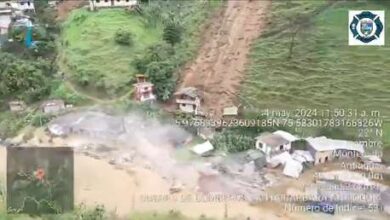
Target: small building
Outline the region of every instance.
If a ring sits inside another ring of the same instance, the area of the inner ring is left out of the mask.
[[[100,8],[117,7],[132,7],[138,4],[137,0],[89,0],[90,8],[92,11],[96,8]]]
[[[62,100],[56,99],[58,100],[49,100],[44,102],[41,106],[41,108],[42,112],[47,113],[57,113],[65,109],[65,102]]]
[[[364,149],[362,145],[358,143],[350,141],[342,140],[337,140],[324,137],[326,136],[317,137],[313,138],[313,137],[306,138],[308,145],[308,149],[314,159],[314,164],[319,164],[327,162],[332,160],[335,158],[345,157],[349,158],[360,157],[364,154]]]
[[[8,30],[10,25],[12,21],[12,11],[11,4],[8,2],[0,2],[0,45],[6,40],[8,39]]]
[[[154,85],[151,83],[146,81],[146,77],[143,75],[136,75],[137,82],[138,83],[134,84],[135,92],[135,99],[142,102],[152,102],[156,100],[156,97],[153,92]]]
[[[238,109],[240,109],[236,106],[230,106],[232,107],[227,107],[223,109],[223,117],[226,118],[234,118],[238,116]]]
[[[289,151],[291,148],[291,143],[294,141],[298,140],[298,138],[291,134],[287,132],[278,130],[272,133],[266,132],[261,134],[260,136],[256,137],[256,148],[261,150],[262,151],[266,154],[267,158],[269,158],[273,155],[278,154],[285,151]]]
[[[199,90],[193,87],[187,87],[181,89],[177,92],[174,94],[176,99],[176,103],[181,111],[185,112],[186,113],[193,113],[198,114],[201,110],[202,95]]]
[[[9,1],[11,5],[12,8],[16,10],[19,10],[23,12],[35,12],[34,0],[17,0],[15,1]]]
[[[20,112],[25,110],[26,109],[26,105],[25,102],[21,101],[11,101],[7,104],[9,104],[9,108],[11,112]]]

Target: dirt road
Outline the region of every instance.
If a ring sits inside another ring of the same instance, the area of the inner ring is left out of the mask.
[[[266,22],[266,10],[270,5],[270,1],[228,1],[225,6],[225,10],[213,20],[210,26],[206,31],[204,35],[203,43],[199,51],[196,60],[189,64],[181,76],[181,82],[179,88],[191,86],[195,87],[203,91],[205,95],[203,107],[206,112],[217,117],[221,116],[224,107],[228,107],[234,104],[238,106],[237,99],[238,92],[244,75],[247,58],[251,43],[258,37],[264,29]]]
[[[62,20],[61,21],[66,19],[68,15],[72,10],[81,6],[81,4],[85,4],[85,1],[81,0],[74,0],[68,1],[70,0],[65,0],[58,4],[57,9],[58,16],[57,17],[58,20]]]

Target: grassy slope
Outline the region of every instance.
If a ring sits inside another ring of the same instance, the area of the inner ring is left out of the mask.
[[[249,71],[249,76],[244,86],[243,97],[248,96],[247,101],[260,108],[281,106],[300,107],[363,107],[380,109],[389,115],[390,111],[390,80],[389,76],[390,62],[390,38],[387,38],[386,47],[354,47],[348,46],[348,9],[360,9],[364,8],[377,9],[384,9],[383,5],[371,3],[363,4],[350,2],[337,4],[314,17],[313,24],[310,28],[299,32],[296,45],[293,51],[293,56],[289,61],[288,53],[290,38],[289,31],[286,27],[282,32],[277,34],[267,33],[256,43],[251,55],[253,62]],[[287,16],[296,14],[305,8],[313,9],[321,6],[322,2],[310,1],[294,2],[295,7],[287,8],[285,2],[279,1],[274,1],[272,11],[278,21],[272,23],[271,31],[288,24]],[[387,32],[390,32],[390,26],[387,24]],[[386,23],[390,23],[388,15]],[[284,18],[280,18],[282,13]]]
[[[123,9],[106,9],[95,12],[90,12],[84,9],[80,9],[74,11],[70,17],[64,25],[64,29],[62,42],[69,44],[61,48],[66,59],[66,63],[74,72],[90,74],[90,78],[97,78],[101,75],[104,79],[105,88],[120,88],[130,81],[135,73],[130,63],[135,56],[143,52],[146,47],[158,42],[162,33],[162,29],[158,27],[154,28],[145,28],[139,17],[135,15],[126,14]],[[115,31],[120,28],[131,31],[135,35],[134,40],[135,44],[131,47],[121,46],[114,42],[114,37]],[[84,21],[81,17],[85,17]]]
[[[386,37],[385,47],[348,46],[348,10],[355,9],[386,10],[390,9],[390,5],[379,1],[356,2],[354,1],[337,3],[330,7],[326,7],[326,1],[293,1],[290,5],[285,1],[273,1],[270,17],[271,21],[269,28],[255,44],[251,54],[252,62],[249,69],[247,79],[243,87],[242,100],[246,105],[255,108],[321,108],[359,108],[381,110],[383,115],[390,116],[390,79],[389,75],[390,65],[390,38]],[[291,36],[289,26],[289,20],[296,17],[300,14],[312,14],[316,10],[323,7],[319,13],[312,17],[310,27],[298,32],[292,58],[288,59],[289,49]],[[386,32],[390,34],[390,17],[386,15]],[[390,134],[390,126],[386,123],[384,134]]]

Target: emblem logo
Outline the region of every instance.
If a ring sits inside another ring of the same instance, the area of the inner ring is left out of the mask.
[[[384,23],[384,11],[349,11],[349,45],[384,45],[384,38],[385,34]]]

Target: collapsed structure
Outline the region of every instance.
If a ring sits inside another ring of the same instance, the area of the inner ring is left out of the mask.
[[[262,151],[266,156],[268,167],[274,168],[280,165],[284,166],[283,173],[287,176],[297,178],[303,169],[303,165],[310,164],[319,164],[331,161],[336,158],[342,158],[349,159],[362,157],[364,153],[364,148],[361,144],[352,141],[331,139],[324,136],[318,137],[311,137],[304,139],[299,138],[285,131],[278,130],[272,133],[266,132],[259,135],[256,139],[256,149]],[[297,141],[304,141],[306,150],[294,149],[292,144]]]

